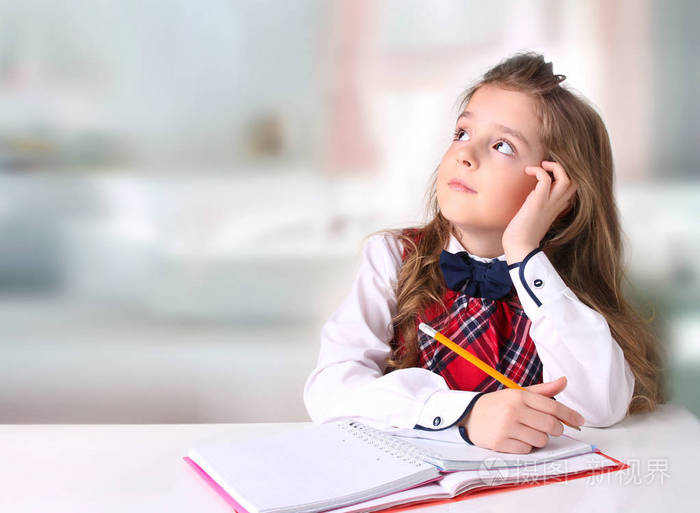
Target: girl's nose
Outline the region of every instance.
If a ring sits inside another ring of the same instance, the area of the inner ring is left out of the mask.
[[[469,159],[463,158],[458,157],[457,160],[458,164],[461,164],[466,166],[467,167],[473,167]]]
[[[474,156],[471,153],[466,147],[462,147],[457,151],[456,156],[457,163],[465,166],[468,168],[472,168],[475,162]]]

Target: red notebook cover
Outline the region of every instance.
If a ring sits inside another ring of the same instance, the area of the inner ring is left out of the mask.
[[[396,513],[413,509],[445,503],[463,501],[478,496],[482,496],[520,488],[524,488],[562,481],[577,479],[593,475],[628,469],[628,465],[603,453],[598,448],[593,451],[616,463],[616,465],[597,469],[591,469],[565,475],[529,480],[525,482],[496,485],[467,491],[452,498],[444,499],[431,499],[379,510],[383,513]],[[198,465],[189,457],[182,458],[238,513],[249,513],[241,505],[220,486]],[[422,483],[421,486],[427,483]]]

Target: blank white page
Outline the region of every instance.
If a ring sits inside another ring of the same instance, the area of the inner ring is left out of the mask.
[[[440,475],[434,466],[423,462],[405,461],[382,449],[380,444],[373,445],[338,427],[348,422],[347,421],[309,426],[291,431],[240,442],[222,437],[190,449],[189,456],[223,488],[251,513],[274,512],[301,512],[318,510],[320,504],[330,504],[328,509],[367,499],[377,495],[405,489]]]

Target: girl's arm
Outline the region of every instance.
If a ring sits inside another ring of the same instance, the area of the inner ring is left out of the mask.
[[[584,426],[607,427],[620,421],[626,414],[633,393],[635,381],[630,367],[620,347],[612,337],[606,320],[601,314],[583,303],[565,284],[545,254],[538,248],[528,254],[510,273],[525,313],[531,321],[530,334],[543,365],[543,380],[547,382],[565,374],[568,385],[556,398],[569,407],[581,413],[585,420]]]
[[[384,430],[417,429],[427,438],[471,443],[462,427],[456,424],[468,414],[479,392],[450,390],[442,376],[423,368],[397,369],[384,376],[385,360],[391,350],[388,342],[394,337],[391,319],[396,311],[395,289],[402,251],[400,242],[389,235],[375,234],[366,240],[360,266],[349,294],[321,329],[321,345],[317,366],[306,380],[303,397],[308,413],[314,422],[319,423],[348,418],[354,418]]]

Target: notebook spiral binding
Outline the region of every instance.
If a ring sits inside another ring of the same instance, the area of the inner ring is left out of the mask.
[[[429,464],[420,457],[429,455],[426,451],[406,441],[400,440],[386,433],[365,424],[350,420],[338,424],[339,428],[364,441],[380,449],[393,457],[400,459],[418,467]]]

